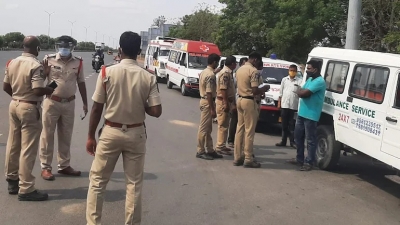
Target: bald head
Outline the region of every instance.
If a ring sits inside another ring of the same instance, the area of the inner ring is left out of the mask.
[[[32,50],[32,49],[36,50],[39,45],[40,47],[40,42],[38,38],[35,36],[28,36],[24,38],[23,44],[24,48]]]

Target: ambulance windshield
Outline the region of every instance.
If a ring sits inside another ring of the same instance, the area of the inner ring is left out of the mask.
[[[288,69],[283,68],[269,67],[264,67],[261,73],[264,83],[276,84],[280,84],[283,78],[287,76],[288,76],[289,72]]]
[[[198,69],[203,69],[207,68],[208,61],[207,63],[208,58],[204,56],[194,56],[191,54],[189,54],[189,59],[188,57],[189,64],[189,68]]]

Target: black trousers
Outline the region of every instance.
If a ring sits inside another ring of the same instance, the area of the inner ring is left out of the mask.
[[[238,116],[237,111],[235,111],[230,113],[230,118],[228,134],[228,143],[234,143],[235,137],[237,126],[238,120]]]
[[[283,108],[281,110],[281,115],[282,121],[281,126],[282,124],[282,144],[286,145],[288,137],[291,144],[294,144],[294,135],[295,121],[294,117],[296,110],[295,110]]]

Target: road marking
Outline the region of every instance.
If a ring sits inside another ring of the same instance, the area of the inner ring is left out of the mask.
[[[180,120],[170,120],[169,122],[176,125],[187,126],[192,127],[196,127],[194,128],[198,127],[198,125],[194,123]]]

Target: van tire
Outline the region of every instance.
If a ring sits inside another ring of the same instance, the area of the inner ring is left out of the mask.
[[[340,157],[341,147],[341,143],[336,141],[333,128],[334,127],[323,125],[317,127],[317,143],[316,158],[318,167],[323,170],[330,170],[336,167],[338,163]]]
[[[188,92],[185,86],[185,82],[183,81],[182,80],[180,88],[181,90],[181,94],[184,96],[188,96]]]
[[[172,89],[173,85],[174,84],[170,82],[169,77],[167,74],[167,80],[166,85],[168,89]]]

